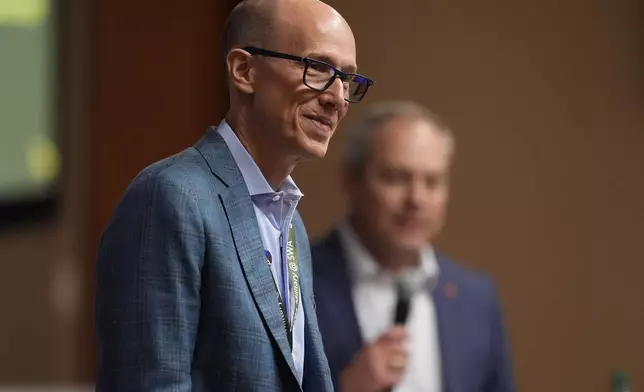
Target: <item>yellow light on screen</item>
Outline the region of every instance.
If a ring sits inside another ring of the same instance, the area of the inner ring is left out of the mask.
[[[31,179],[39,183],[46,183],[52,181],[59,175],[61,167],[61,158],[60,153],[56,146],[50,138],[41,135],[31,139],[27,147],[26,156],[26,165]]]
[[[41,24],[47,16],[49,11],[50,0],[0,0],[0,26],[31,27]]]

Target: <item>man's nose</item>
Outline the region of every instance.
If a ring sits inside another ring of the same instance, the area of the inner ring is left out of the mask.
[[[345,86],[340,78],[336,78],[327,89],[322,93],[320,97],[324,105],[330,105],[337,109],[341,108],[346,105],[345,96]]]
[[[409,203],[414,206],[418,207],[423,205],[427,199],[428,191],[426,185],[421,181],[414,181],[410,186],[409,192],[408,194],[409,198]]]

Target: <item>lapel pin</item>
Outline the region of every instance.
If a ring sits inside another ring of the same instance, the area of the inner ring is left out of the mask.
[[[272,264],[272,256],[270,252],[271,251],[265,250],[265,254],[267,262],[267,263],[270,267]]]
[[[453,283],[451,282],[447,282],[449,283],[444,284],[443,289],[444,294],[447,298],[451,298],[452,299],[457,297],[458,295],[458,290],[457,286]]]

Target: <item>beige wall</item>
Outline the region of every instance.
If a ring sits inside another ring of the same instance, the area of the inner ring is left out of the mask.
[[[633,373],[635,389],[644,388],[644,284],[644,252],[641,245],[644,233],[644,116],[644,22],[636,1],[507,1],[493,2],[330,0],[349,20],[357,37],[361,71],[377,80],[367,101],[405,97],[418,100],[446,118],[457,134],[457,153],[448,226],[439,243],[442,249],[468,265],[488,271],[498,280],[508,320],[520,389],[525,392],[606,391],[612,367],[623,366]],[[330,174],[337,166],[344,134],[338,132],[326,160],[299,166],[295,176],[305,195],[301,210],[312,235],[321,234],[342,212],[342,198],[336,178]],[[358,104],[348,118],[361,110]]]

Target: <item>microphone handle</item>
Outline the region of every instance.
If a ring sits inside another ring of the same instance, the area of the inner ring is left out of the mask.
[[[411,299],[409,295],[399,295],[396,305],[394,320],[394,324],[399,325],[404,325],[406,322],[408,317]],[[393,386],[384,390],[383,392],[392,392]]]
[[[409,313],[410,303],[410,298],[401,296],[398,299],[396,306],[394,321],[394,324],[399,325],[405,324]]]

